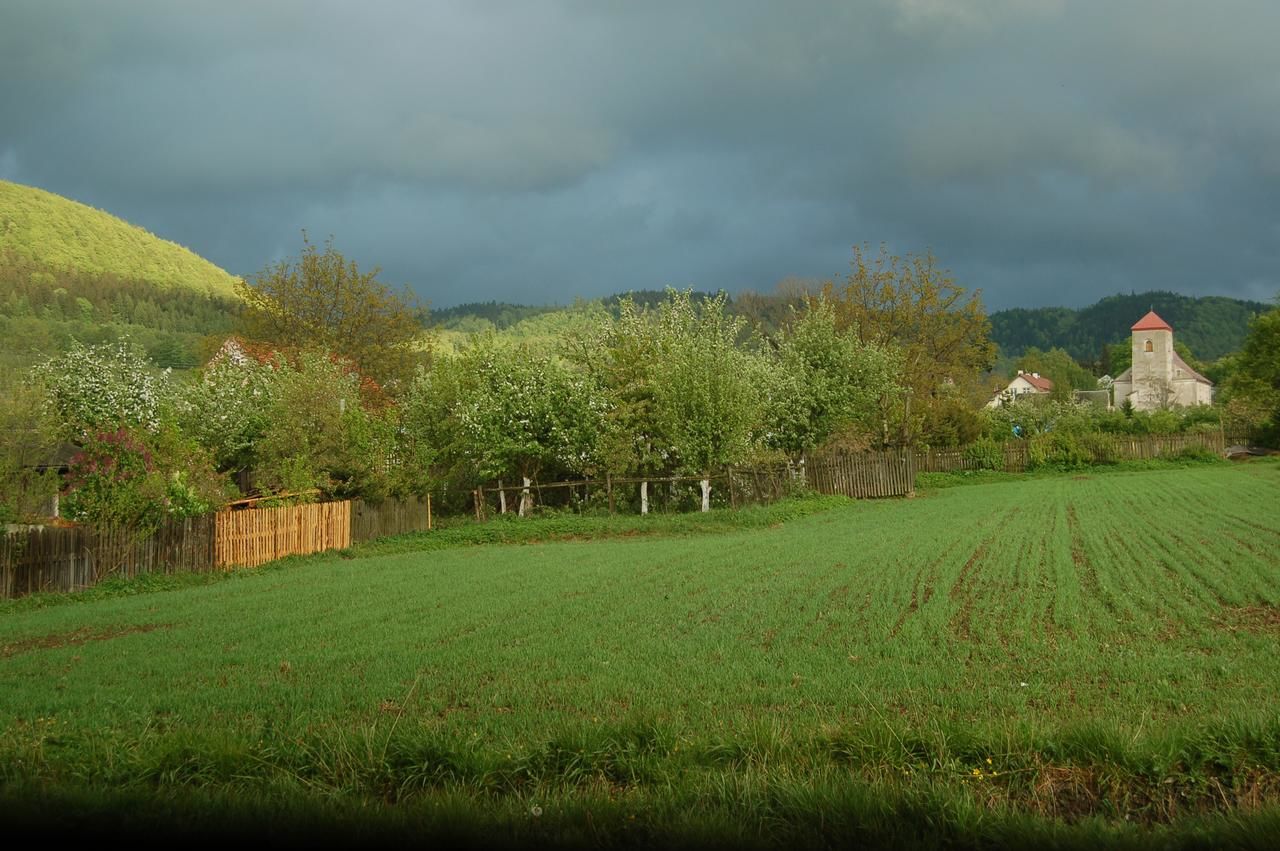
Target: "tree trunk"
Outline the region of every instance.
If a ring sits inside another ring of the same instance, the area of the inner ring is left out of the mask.
[[[640,485],[641,514],[646,516],[649,512],[648,481],[642,481]]]
[[[531,481],[529,477],[523,476],[523,486],[519,508],[519,516],[525,517],[531,512],[532,502],[530,489]]]
[[[505,493],[503,489],[503,480],[498,479],[499,495],[500,513],[504,515],[507,513],[507,505]]]
[[[702,492],[701,512],[708,512],[710,507],[710,493],[711,487],[709,479],[705,478],[700,481]]]

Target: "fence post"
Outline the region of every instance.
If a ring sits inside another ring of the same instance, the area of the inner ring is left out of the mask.
[[[615,500],[611,477],[611,473],[606,472],[606,486],[609,510],[610,514],[615,513]]]

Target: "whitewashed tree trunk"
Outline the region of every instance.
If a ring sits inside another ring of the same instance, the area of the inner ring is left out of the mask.
[[[524,517],[530,513],[531,507],[531,493],[529,489],[532,481],[526,476],[521,479],[523,479],[523,486],[519,508],[519,516]]]
[[[640,485],[641,513],[643,515],[647,515],[649,511],[648,482],[643,480]]]
[[[503,482],[500,478],[498,481],[499,492],[500,514],[507,514],[507,503],[505,494],[505,490],[503,490]]]
[[[702,492],[702,503],[701,508],[702,512],[708,512],[710,507],[710,493],[711,487],[709,479],[702,479],[700,483]]]

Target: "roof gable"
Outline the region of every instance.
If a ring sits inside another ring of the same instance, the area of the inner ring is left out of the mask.
[[[1009,386],[1013,386],[1020,379],[1024,381],[1037,391],[1042,392],[1051,392],[1054,386],[1053,380],[1028,372],[1021,372],[1011,380]]]
[[[1150,311],[1131,327],[1131,331],[1140,331],[1163,330],[1172,332],[1173,328],[1153,311]]]
[[[1185,373],[1184,377],[1188,377],[1205,384],[1212,386],[1212,382],[1208,379],[1191,368],[1175,351],[1172,356],[1173,365],[1181,370]]]

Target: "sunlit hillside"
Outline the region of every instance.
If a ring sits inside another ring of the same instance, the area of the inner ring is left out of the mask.
[[[188,288],[209,296],[234,297],[234,276],[185,248],[109,214],[44,190],[0,180],[0,258],[10,265],[19,260],[52,270],[108,275],[135,281],[146,281],[162,287]]]

